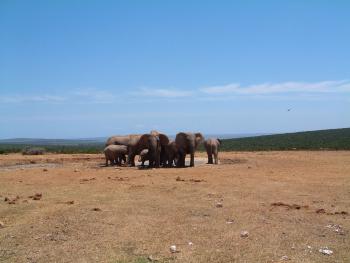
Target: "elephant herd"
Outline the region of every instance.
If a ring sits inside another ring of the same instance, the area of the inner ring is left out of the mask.
[[[175,140],[169,140],[169,137],[165,134],[155,131],[151,131],[150,133],[141,135],[135,134],[119,136],[112,136],[107,139],[104,151],[107,167],[109,162],[112,165],[121,165],[123,162],[128,164],[128,166],[135,166],[135,156],[139,155],[139,161],[144,166],[145,161],[149,161],[149,167],[171,167],[175,165],[177,167],[185,167],[185,158],[188,153],[190,156],[190,166],[194,167],[194,154],[199,145],[203,143],[207,151],[209,164],[213,164],[213,155],[214,157],[215,164],[218,164],[218,152],[221,141],[218,139],[211,139],[205,140],[201,133],[181,132],[176,135]]]

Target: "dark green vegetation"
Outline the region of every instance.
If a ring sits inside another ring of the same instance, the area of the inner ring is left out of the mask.
[[[41,148],[45,149],[45,152],[56,153],[70,154],[77,153],[100,153],[103,151],[104,147],[104,143],[93,143],[89,144],[85,144],[67,145],[40,145]],[[23,149],[29,146],[33,146],[34,145],[22,144],[7,144],[2,143],[4,144],[0,144],[0,154],[11,153],[22,152]]]
[[[255,151],[278,150],[350,150],[350,128],[344,128],[342,129],[335,129],[314,131],[291,133],[273,135],[269,135],[253,137],[222,140],[222,144],[221,151]]]
[[[336,129],[302,132],[259,136],[242,138],[228,139],[223,139],[221,149],[223,151],[255,151],[278,150],[350,150],[350,128],[344,128],[342,129]],[[97,138],[99,139],[72,140],[22,139],[4,140],[0,141],[0,154],[16,152],[22,152],[23,149],[29,146],[39,146],[47,152],[72,154],[73,153],[101,153],[104,148],[104,143],[105,139]],[[204,151],[204,147],[200,147],[199,151]]]

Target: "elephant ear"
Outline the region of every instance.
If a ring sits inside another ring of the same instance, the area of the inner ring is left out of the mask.
[[[204,138],[202,134],[200,133],[195,133],[195,139],[196,147],[200,144],[204,142]]]
[[[164,146],[169,144],[169,139],[167,135],[159,133],[161,134],[158,135],[160,142],[160,143],[163,147]]]
[[[188,136],[189,135],[183,132],[180,132],[176,135],[175,142],[181,140],[187,140]]]
[[[216,140],[218,141],[221,146],[222,142],[220,139],[219,139]]]
[[[200,133],[195,133],[196,140],[200,141],[201,144],[204,140],[204,136]]]
[[[149,137],[153,135],[147,134],[143,134],[140,138],[138,142],[138,151],[142,151],[143,149],[147,149],[148,147]]]

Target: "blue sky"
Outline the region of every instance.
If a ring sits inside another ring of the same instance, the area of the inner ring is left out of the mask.
[[[127,133],[141,133],[156,129],[172,134],[181,131],[201,131],[205,133],[271,133],[346,127],[350,127],[350,1],[223,1],[141,1],[64,1],[29,1],[1,0],[0,8],[0,138],[26,137],[67,138],[93,137]]]

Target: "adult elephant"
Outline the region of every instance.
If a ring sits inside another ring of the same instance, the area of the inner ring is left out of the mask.
[[[114,145],[126,145],[124,146],[136,145],[139,140],[141,136],[141,134],[131,134],[129,135],[118,135],[112,136],[108,138],[105,144],[105,146]]]
[[[124,145],[128,147],[128,157],[127,161],[130,166],[135,166],[135,164],[134,159],[136,154],[134,153],[135,151],[136,146],[139,144],[140,138],[143,136],[139,134],[129,134],[131,135],[112,136],[108,138],[106,142],[106,146],[113,145]]]
[[[194,154],[198,146],[204,141],[204,137],[201,133],[181,132],[176,135],[175,141],[177,148],[178,152],[178,156],[179,158],[177,164],[178,167],[185,167],[185,160],[186,154],[190,154],[191,158],[190,162],[190,166],[193,167],[194,165]]]
[[[169,141],[168,137],[164,134],[160,133],[156,134],[145,134],[141,135],[136,144],[132,145],[129,145],[129,149],[128,162],[130,166],[135,166],[135,161],[134,163],[135,156],[140,154],[142,150],[147,149],[148,149],[149,162],[149,166],[151,167],[156,166],[154,167],[159,167],[160,163],[160,157],[161,149],[163,145],[168,145]]]
[[[218,164],[218,153],[219,147],[221,143],[221,141],[220,139],[210,138],[204,142],[204,145],[206,149],[208,157],[208,164],[213,164],[213,155],[214,157],[215,164]]]

